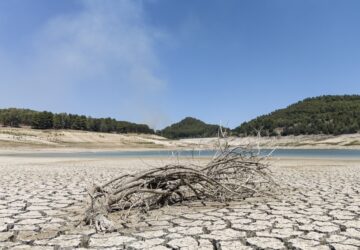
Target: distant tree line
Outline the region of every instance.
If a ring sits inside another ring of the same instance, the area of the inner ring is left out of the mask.
[[[260,116],[248,122],[242,124],[233,130],[225,129],[233,135],[246,136],[251,136],[255,135],[259,132],[264,136],[319,134],[325,134],[334,135],[356,133],[360,131],[360,95],[343,95],[341,96],[324,96],[309,98],[289,106],[284,109],[277,110],[269,114]],[[8,108],[10,109],[0,109],[0,124],[13,127],[30,126],[35,129],[69,129],[89,131],[117,133],[148,133],[153,134],[155,132],[146,125],[120,121],[110,118],[94,118],[81,115],[62,113],[55,114],[47,111],[41,112],[25,109]],[[156,132],[157,134],[171,139],[186,138],[195,138],[212,137],[217,136],[219,127],[216,125],[207,124],[197,119],[191,117],[187,117],[181,121]]]
[[[42,112],[26,109],[8,108],[10,109],[0,109],[0,123],[4,126],[16,127],[25,126],[30,126],[35,129],[69,129],[100,132],[131,133],[149,133],[153,135],[154,131],[147,126],[149,125],[132,123],[124,121],[120,121],[110,118],[95,118],[79,115],[63,113],[55,114],[51,112],[44,111]]]
[[[256,135],[259,130],[262,136],[291,135],[321,134],[335,135],[357,133],[360,129],[360,95],[343,95],[341,96],[324,96],[309,98],[289,106],[287,108],[278,110],[245,123],[234,129],[234,133],[241,136]]]

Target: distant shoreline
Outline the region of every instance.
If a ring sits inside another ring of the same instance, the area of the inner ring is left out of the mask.
[[[186,159],[210,159],[216,154],[216,150],[209,150],[205,149],[201,150],[189,150],[187,149],[179,150],[158,149],[160,150],[132,150],[95,151],[18,151],[4,152],[0,151],[0,158],[49,158],[70,159],[74,158],[79,159],[104,159],[108,158],[117,159],[152,159],[156,158],[171,159],[177,158]],[[327,159],[360,160],[360,150],[350,149],[278,149],[274,151],[270,149],[263,148],[260,152],[261,156],[266,157],[267,160],[301,159]],[[254,154],[258,153],[255,149]]]

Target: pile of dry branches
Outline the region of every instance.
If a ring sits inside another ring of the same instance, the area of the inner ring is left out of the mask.
[[[215,155],[208,163],[204,165],[191,163],[186,165],[178,163],[174,164],[168,164],[164,166],[151,169],[147,171],[133,174],[124,174],[115,178],[101,186],[95,186],[89,193],[91,200],[91,204],[86,216],[85,220],[87,224],[94,225],[97,231],[113,231],[115,228],[111,221],[107,217],[108,214],[116,211],[129,212],[130,210],[145,211],[158,208],[187,200],[197,199],[202,202],[211,201],[225,202],[242,199],[253,196],[259,193],[266,193],[273,181],[269,172],[266,158],[251,150],[238,147],[231,147],[226,143]]]

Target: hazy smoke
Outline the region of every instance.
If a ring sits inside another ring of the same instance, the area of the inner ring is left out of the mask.
[[[16,51],[6,51],[0,47],[0,80],[3,90],[0,95],[0,105],[7,106],[30,107],[43,109],[69,111],[91,114],[101,116],[105,114],[146,122],[144,114],[156,111],[160,105],[162,93],[166,87],[166,83],[157,73],[159,65],[154,48],[159,32],[145,24],[142,5],[140,1],[132,0],[93,0],[91,1],[82,1],[82,9],[75,13],[66,13],[54,17],[41,27],[37,27],[31,39],[23,49],[26,53],[20,54]],[[0,35],[6,35],[6,33],[0,31]]]

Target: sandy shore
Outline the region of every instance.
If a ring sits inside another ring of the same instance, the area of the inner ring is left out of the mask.
[[[135,134],[121,134],[101,133],[73,130],[37,130],[25,128],[16,128],[0,127],[0,153],[11,153],[20,151],[25,152],[41,151],[42,152],[72,152],[95,151],[111,151],[154,150],[165,149],[169,150],[186,149],[215,149],[217,142],[217,138],[209,138],[170,140],[157,135]],[[331,136],[323,135],[299,136],[275,137],[265,137],[261,138],[253,137],[240,138],[231,136],[228,140],[231,145],[258,145],[262,148],[291,148],[314,149],[360,149],[360,134],[352,134],[350,135]]]
[[[341,135],[337,136],[327,135],[304,135],[296,136],[274,137],[246,137],[242,138],[236,137],[230,137],[228,140],[230,145],[258,145],[262,148],[281,148],[288,149],[286,148],[295,149],[360,149],[360,134],[350,134],[348,135]],[[210,147],[216,144],[218,138],[202,138],[200,139],[184,139],[179,141],[185,144],[194,146],[197,145],[202,146],[206,146]]]
[[[85,208],[86,190],[87,185],[92,182],[101,182],[121,173],[132,171],[139,171],[152,165],[164,164],[164,159],[147,159],[143,161],[135,159],[102,159],[26,158],[0,157],[0,249],[71,249],[75,248],[94,249],[263,249],[360,249],[360,160],[350,160],[279,159],[272,162],[274,175],[280,185],[273,197],[250,199],[225,206],[218,204],[209,204],[205,207],[195,203],[190,206],[185,204],[152,212],[139,223],[118,223],[119,232],[109,234],[98,234],[93,229],[85,227],[76,227],[82,219],[82,214]]]

